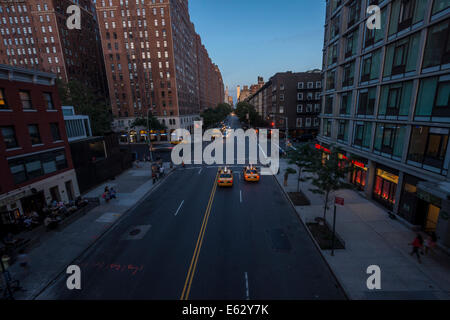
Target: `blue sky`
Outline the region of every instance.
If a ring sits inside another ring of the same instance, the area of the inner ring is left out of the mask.
[[[189,7],[191,18],[207,49],[213,61],[220,66],[225,85],[229,85],[231,94],[236,98],[236,86],[256,83],[258,74],[262,76],[266,82],[274,73],[287,71],[300,72],[316,68],[321,68],[323,40],[325,17],[325,0],[189,0]]]

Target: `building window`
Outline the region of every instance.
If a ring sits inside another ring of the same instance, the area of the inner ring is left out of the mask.
[[[380,55],[381,51],[377,49],[377,51],[371,54],[372,55],[365,56],[362,60],[361,82],[366,82],[372,80],[378,79],[379,75],[380,63]]]
[[[359,92],[359,97],[357,113],[358,116],[373,116],[374,112],[376,96],[376,87],[373,87],[368,89],[364,89]]]
[[[326,89],[329,90],[335,89],[335,82],[336,74],[336,70],[332,70],[327,72],[327,82]]]
[[[386,54],[383,77],[386,77],[409,72],[415,71],[419,55],[419,51],[417,49],[419,45],[420,39],[420,33],[416,33],[416,34],[398,41],[391,45],[387,47]]]
[[[372,135],[372,123],[368,122],[357,122],[355,125],[354,132],[353,145],[357,147],[368,149],[370,148],[370,144]]]
[[[400,161],[402,157],[402,153],[404,148],[404,143],[406,131],[406,126],[395,125],[382,123],[378,123],[376,129],[374,147],[374,153],[396,160]]]
[[[304,105],[300,104],[298,105],[297,106],[297,113],[302,113],[303,111],[303,106]]]
[[[296,121],[296,126],[297,128],[301,128],[302,126],[302,118],[297,118]]]
[[[34,145],[41,144],[41,139],[39,131],[38,125],[32,124],[33,125],[28,125],[28,129],[31,141],[31,144]]]
[[[19,93],[21,101],[22,107],[24,109],[31,109],[33,108],[32,103],[31,96],[29,91],[25,91],[21,90]]]
[[[389,118],[408,115],[411,102],[413,84],[412,80],[407,82],[397,83],[390,85],[383,86],[381,89],[380,101],[378,111],[378,118]]]
[[[13,126],[9,126],[7,127],[2,127],[1,130],[6,147],[6,149],[16,148],[18,147],[17,138],[16,140],[15,130]]]
[[[347,142],[348,138],[348,131],[349,121],[345,120],[339,120],[338,134],[337,139],[342,141]]]
[[[327,137],[331,137],[332,120],[330,119],[324,119],[323,122],[323,135]]]
[[[324,114],[330,115],[333,114],[333,102],[334,98],[333,95],[328,95],[327,97],[326,95],[325,101]]]
[[[0,88],[0,109],[8,109],[8,105],[6,99],[5,92],[3,88]]]
[[[408,28],[417,23],[424,20],[425,11],[426,13],[427,2],[422,0],[396,0],[392,2],[390,23],[389,30],[389,35],[396,33]]]
[[[50,125],[53,141],[60,141],[61,139],[60,130],[59,132],[59,127],[58,123],[51,123]]]
[[[346,37],[346,43],[345,54],[345,58],[346,58],[356,55],[358,36],[358,29]]]
[[[425,50],[423,68],[445,65],[450,63],[450,35],[449,37],[450,29],[449,31],[450,20],[447,20],[429,29],[428,38]]]
[[[343,70],[344,72],[343,77],[343,81],[342,86],[345,87],[353,86],[354,82],[354,71],[355,63],[354,62],[344,65]]]
[[[346,92],[348,93],[343,93],[341,97],[341,102],[339,115],[345,115],[349,116],[351,111],[351,106],[353,93],[351,92]]]
[[[450,80],[448,76],[444,76],[440,78],[434,77],[421,80],[415,114],[415,120],[425,121],[429,121],[435,118],[450,118]]]
[[[449,8],[450,8],[450,2],[447,0],[434,0],[433,5],[432,11],[432,15],[433,15],[440,12],[445,10]]]
[[[303,93],[298,93],[298,100],[301,101],[303,100]]]
[[[55,109],[52,97],[52,94],[50,93],[45,93],[43,94],[47,107],[48,110],[53,110]]]
[[[304,83],[302,82],[298,82],[298,89],[304,89]]]
[[[418,126],[413,126],[412,131],[408,155],[408,163],[446,176],[448,168],[444,168],[445,159],[449,140],[449,128],[441,128]]]

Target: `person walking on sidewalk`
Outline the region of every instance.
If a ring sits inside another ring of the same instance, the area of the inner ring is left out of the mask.
[[[410,254],[411,256],[415,254],[417,255],[418,261],[420,263],[421,263],[420,254],[420,249],[422,248],[423,244],[423,239],[421,235],[419,234],[418,233],[416,237],[414,240],[410,245],[414,246],[413,247],[412,251]]]
[[[160,174],[161,179],[164,175],[164,168],[162,165],[159,170]]]
[[[116,199],[116,191],[113,186],[112,188],[111,186],[110,193],[110,198],[112,199]]]
[[[430,236],[426,239],[425,239],[424,243],[425,251],[425,255],[427,255],[429,250],[431,249],[432,250],[436,247],[437,237],[435,232],[432,232]]]

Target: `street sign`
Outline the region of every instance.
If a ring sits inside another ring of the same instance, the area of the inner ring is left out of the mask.
[[[344,203],[344,198],[336,197],[335,200],[335,204],[342,205],[343,207]]]

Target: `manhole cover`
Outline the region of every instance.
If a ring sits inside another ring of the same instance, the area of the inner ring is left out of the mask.
[[[139,240],[143,239],[151,227],[151,225],[136,225],[131,227],[127,230],[122,238],[122,240]]]
[[[136,229],[132,230],[130,233],[129,231],[129,235],[134,236],[135,236],[141,232],[141,230],[139,229]]]

